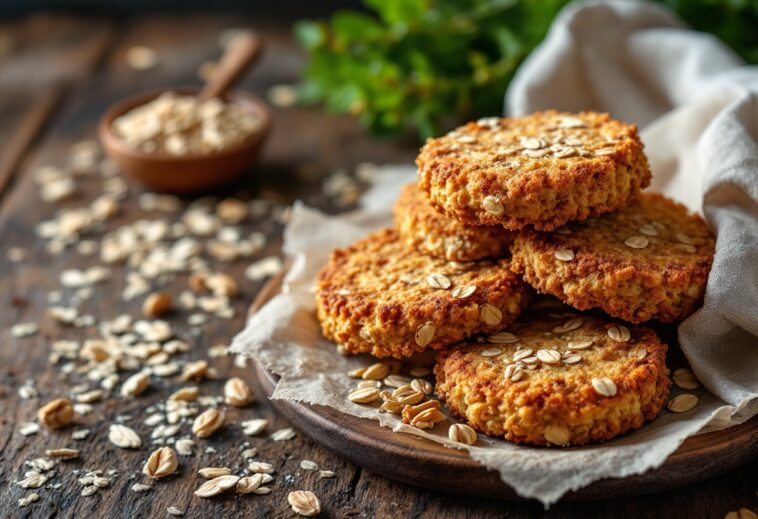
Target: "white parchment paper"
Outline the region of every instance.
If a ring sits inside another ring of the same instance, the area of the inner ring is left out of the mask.
[[[666,411],[642,429],[602,445],[567,449],[530,448],[484,437],[467,450],[474,459],[499,472],[503,480],[522,496],[536,498],[548,506],[563,495],[599,479],[639,474],[659,466],[689,435],[739,424],[758,412],[758,175],[758,71],[741,65],[738,59],[711,37],[689,31],[671,14],[642,1],[573,4],[558,17],[545,42],[524,65],[509,91],[508,108],[514,114],[545,108],[607,110],[617,117],[640,124],[654,175],[654,188],[704,213],[717,238],[716,254],[703,307],[678,328],[683,351],[705,387],[693,391],[701,401],[693,411],[677,415]],[[391,207],[402,184],[415,180],[411,167],[384,167],[358,211],[333,218],[298,204],[285,233],[285,253],[294,261],[284,283],[284,291],[253,316],[231,345],[234,352],[252,357],[282,377],[272,397],[330,406],[351,415],[377,420],[380,425],[452,446],[446,437],[447,423],[428,433],[402,424],[394,414],[378,414],[375,408],[351,403],[345,398],[356,383],[344,374],[372,361],[368,358],[339,356],[333,344],[322,339],[315,316],[314,279],[333,248],[346,246],[377,228],[391,225]]]

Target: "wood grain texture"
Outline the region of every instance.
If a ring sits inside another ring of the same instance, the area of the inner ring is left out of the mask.
[[[219,56],[218,33],[228,27],[250,27],[259,31],[266,42],[266,55],[242,86],[263,97],[270,85],[295,81],[304,59],[290,39],[289,20],[279,21],[260,15],[155,15],[143,18],[111,20],[39,15],[1,26],[17,34],[29,34],[0,62],[3,106],[34,106],[33,97],[7,87],[8,70],[23,85],[42,84],[43,79],[76,78],[64,92],[60,103],[24,148],[14,170],[16,179],[0,202],[0,241],[5,249],[16,245],[28,251],[27,261],[12,263],[0,253],[0,409],[0,517],[132,518],[167,517],[166,508],[175,504],[189,517],[293,517],[285,498],[290,489],[312,489],[321,499],[324,517],[468,517],[475,518],[514,517],[717,517],[742,506],[756,508],[756,461],[720,477],[686,488],[651,496],[586,503],[560,503],[546,514],[537,503],[464,498],[408,486],[373,474],[315,444],[302,434],[287,443],[246,437],[232,424],[211,440],[198,442],[202,446],[197,456],[180,459],[180,472],[144,494],[130,491],[149,449],[124,451],[107,444],[107,426],[120,415],[140,416],[144,408],[164,398],[178,384],[174,379],[132,402],[110,397],[92,413],[77,420],[79,426],[92,428],[92,436],[82,443],[70,439],[71,428],[25,437],[18,433],[19,424],[32,420],[40,404],[67,393],[82,377],[64,374],[46,362],[51,341],[60,338],[82,339],[94,335],[94,330],[62,328],[45,316],[46,292],[58,286],[58,275],[63,269],[90,264],[72,252],[51,257],[33,233],[34,225],[64,207],[80,204],[100,191],[98,182],[83,182],[76,197],[64,203],[42,203],[31,175],[39,165],[67,163],[71,144],[94,137],[96,121],[107,105],[131,93],[167,85],[198,84],[197,66]],[[332,213],[338,210],[320,188],[324,177],[337,168],[351,168],[361,162],[411,162],[416,145],[396,145],[367,138],[349,118],[331,118],[318,109],[274,109],[274,128],[261,162],[252,170],[248,180],[230,191],[253,197],[266,196],[286,204],[298,198]],[[241,464],[240,449],[246,440],[259,449],[259,458],[276,464],[276,482],[270,496],[227,496],[207,501],[191,496],[199,482],[194,472],[204,464]],[[64,445],[81,447],[82,458],[59,466],[55,480],[61,487],[39,489],[40,501],[26,508],[17,508],[17,499],[29,493],[13,484],[26,471],[25,461],[43,454],[45,449]],[[258,399],[251,408],[230,411],[230,424],[257,416],[272,419],[271,431],[289,425],[268,402],[251,369],[236,369],[229,358],[213,360],[223,379],[202,384],[204,394],[220,394],[225,376],[238,375],[252,383]],[[193,338],[189,358],[204,358],[207,347],[226,343],[242,327],[247,305],[261,288],[262,282],[242,281],[235,319],[214,321]],[[141,301],[124,302],[118,297],[123,282],[118,273],[80,307],[104,319],[126,312],[136,315]],[[90,497],[80,497],[74,469],[117,470],[111,486]],[[150,45],[159,51],[160,66],[140,73],[124,65],[125,50],[136,44]],[[245,224],[244,232],[261,231],[269,240],[260,257],[278,253],[282,226],[270,219]],[[142,187],[130,184],[131,193],[116,223],[131,222],[144,216],[134,201]],[[13,323],[39,321],[42,331],[34,337],[16,340],[8,332]],[[8,160],[8,135],[29,119],[23,113],[3,125],[0,164]],[[337,473],[336,479],[322,479],[298,468],[301,459],[309,459]],[[16,391],[28,379],[34,380],[41,397],[22,401]],[[183,336],[188,334],[187,315],[179,312],[169,318]],[[241,281],[245,261],[227,270]],[[131,421],[145,439],[149,430],[136,418]],[[105,46],[97,54],[86,42],[94,38]],[[168,287],[174,295],[184,286],[183,278]],[[55,54],[73,42],[73,50]],[[204,452],[206,445],[217,452]]]

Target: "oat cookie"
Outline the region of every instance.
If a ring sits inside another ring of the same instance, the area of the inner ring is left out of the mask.
[[[495,332],[510,324],[528,303],[531,289],[512,271],[507,260],[467,263],[450,262],[420,253],[406,246],[394,229],[382,229],[344,249],[336,249],[319,274],[316,299],[318,319],[325,337],[341,346],[349,353],[368,352],[378,357],[406,357],[426,349],[441,349],[475,334]]]
[[[454,414],[482,433],[501,437],[513,442],[534,445],[569,446],[606,441],[654,419],[666,401],[670,385],[665,360],[666,347],[649,328],[638,326],[627,326],[603,318],[564,311],[550,314],[537,313],[480,343],[472,342],[439,353],[435,369],[437,392]]]
[[[420,188],[427,193],[432,204],[439,210],[451,217],[471,225],[504,225],[507,229],[518,230],[529,224],[540,230],[551,230],[572,220],[581,220],[615,210],[625,204],[650,183],[650,170],[635,126],[613,120],[606,114],[587,112],[576,114],[547,111],[516,118],[489,118],[469,123],[439,138],[427,140],[416,161],[419,168]]]
[[[411,247],[421,252],[453,261],[473,261],[490,258],[501,258],[509,255],[509,246],[512,242],[513,233],[500,226],[473,226],[461,223],[444,215],[433,208],[415,183],[404,186],[394,207],[394,218],[396,227],[402,239]]]
[[[514,270],[524,275],[525,280],[542,293],[552,294],[577,309],[600,308],[612,316],[636,323],[654,319],[664,322],[674,322],[687,317],[701,304],[715,248],[715,241],[701,218],[688,212],[685,207],[660,195],[645,193],[635,202],[614,213],[580,223],[571,223],[551,233],[525,230],[518,235],[512,248]]]

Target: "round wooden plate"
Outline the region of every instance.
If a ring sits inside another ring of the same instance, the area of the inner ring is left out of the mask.
[[[466,452],[449,448],[413,435],[394,433],[373,420],[354,417],[331,408],[281,400],[271,400],[275,408],[306,436],[360,466],[391,479],[444,492],[501,499],[521,499],[511,488],[501,481],[499,474],[486,468],[469,457]],[[758,454],[758,416],[743,424],[720,431],[690,437],[657,469],[621,479],[611,478],[598,481],[584,488],[566,495],[563,499],[576,500],[604,499],[657,492],[694,483],[722,473],[748,461]],[[268,282],[259,293],[249,311],[253,313],[279,292],[283,273]],[[258,378],[267,396],[271,395],[277,383],[277,377],[255,363]]]

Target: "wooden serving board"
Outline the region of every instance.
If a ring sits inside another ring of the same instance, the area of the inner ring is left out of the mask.
[[[373,420],[350,416],[332,408],[281,400],[270,400],[274,407],[298,429],[315,442],[369,470],[394,480],[443,492],[501,499],[523,499],[502,481],[498,473],[490,470],[470,458],[466,451],[452,449],[410,434],[395,433]],[[658,492],[695,483],[728,471],[748,461],[758,454],[758,416],[745,423],[728,429],[690,437],[659,468],[640,475],[600,480],[584,488],[566,495],[563,499],[574,500],[604,499]],[[268,282],[260,291],[250,309],[251,315],[280,291],[283,273]],[[277,377],[255,362],[258,380],[269,398],[277,383]]]

